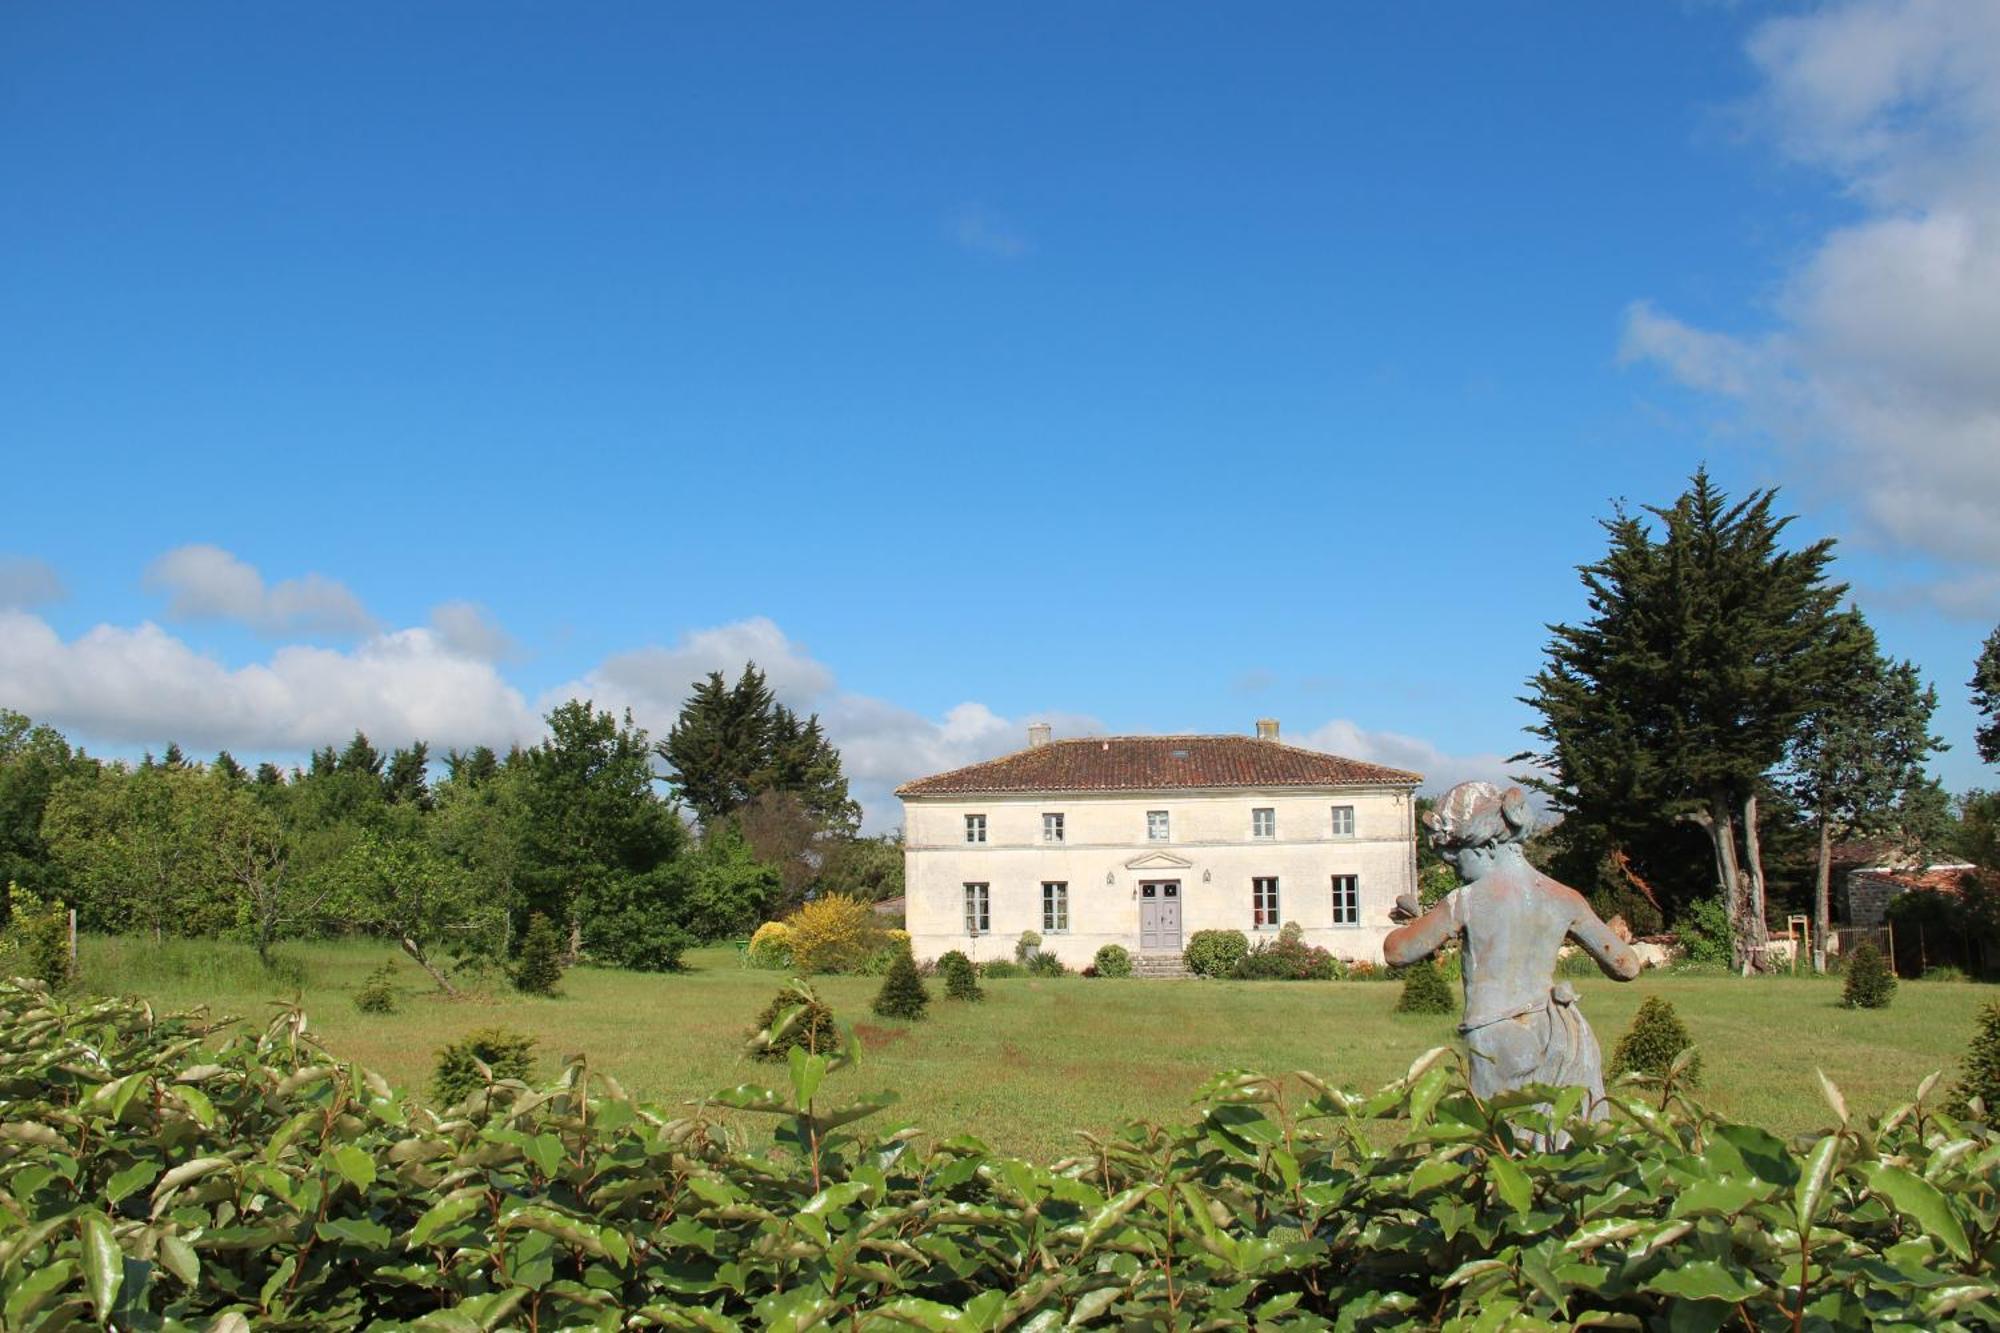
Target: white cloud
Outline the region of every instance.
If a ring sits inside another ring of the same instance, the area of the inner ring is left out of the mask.
[[[1761,24],[1748,47],[1766,82],[1751,119],[1794,159],[1827,171],[1864,212],[1858,221],[1829,230],[1779,285],[1773,327],[1741,337],[1696,328],[1641,302],[1627,312],[1624,347],[1627,358],[1653,361],[1686,385],[1733,401],[1746,424],[1803,455],[1830,496],[1852,507],[1867,532],[1899,549],[1949,564],[1937,603],[1950,611],[1979,614],[2000,602],[1980,594],[2000,563],[2000,354],[2000,59],[2000,5],[1952,0],[1858,0]]]
[[[202,654],[153,623],[131,628],[101,625],[66,643],[45,621],[23,612],[0,612],[0,695],[8,706],[93,741],[118,745],[157,745],[173,739],[194,750],[225,746],[245,752],[300,751],[345,738],[358,728],[385,745],[423,738],[437,747],[530,740],[541,732],[539,718],[491,666],[450,652],[429,629],[408,629],[379,635],[346,652],[305,645],[282,645],[265,661],[233,668]]]
[[[433,609],[430,616],[430,626],[445,649],[463,656],[484,661],[497,661],[511,656],[516,650],[515,641],[486,609],[474,603],[463,601],[442,603]]]
[[[713,670],[734,682],[746,662],[755,661],[780,701],[801,713],[817,713],[831,741],[840,748],[853,795],[865,806],[865,827],[874,832],[898,825],[901,811],[892,790],[905,781],[1005,754],[1026,744],[1027,718],[1006,719],[979,702],[960,703],[935,719],[881,699],[840,690],[834,672],[767,618],[758,617],[686,633],[672,646],[650,646],[615,655],[582,677],[544,693],[540,706],[546,708],[571,697],[590,698],[600,709],[631,710],[636,720],[657,738],[669,730],[695,684]],[[1095,719],[1073,714],[1039,713],[1034,719],[1052,722],[1059,734],[1080,735],[1103,730]]]
[[[349,589],[340,583],[314,573],[268,585],[258,570],[229,552],[213,545],[193,544],[171,550],[152,564],[145,577],[146,587],[169,594],[168,618],[178,620],[219,619],[239,622],[263,634],[274,636],[290,633],[357,635],[372,632],[378,624]]]
[[[52,566],[40,558],[20,556],[0,556],[0,609],[19,609],[59,600],[67,593],[62,581]]]
[[[1511,775],[1525,771],[1525,763],[1509,764],[1507,757],[1497,753],[1451,754],[1429,740],[1389,731],[1366,729],[1347,719],[1333,719],[1293,743],[1329,753],[1423,774],[1421,792],[1434,796],[1463,781],[1482,780],[1505,786]]]
[[[1027,254],[1032,248],[1025,236],[1008,220],[979,205],[969,205],[959,211],[953,219],[951,229],[953,237],[963,249],[1003,259],[1015,259]]]

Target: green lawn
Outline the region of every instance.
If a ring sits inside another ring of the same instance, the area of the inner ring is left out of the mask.
[[[1391,1012],[1400,988],[1388,983],[1246,983],[1012,979],[987,982],[983,1005],[948,1004],[934,982],[930,1020],[910,1025],[877,1019],[868,1010],[875,979],[828,977],[817,983],[840,1017],[856,1024],[868,1053],[860,1068],[837,1076],[850,1090],[895,1089],[903,1102],[889,1114],[940,1134],[975,1133],[1000,1150],[1049,1159],[1070,1149],[1076,1129],[1103,1130],[1129,1118],[1181,1119],[1191,1094],[1212,1072],[1231,1067],[1311,1071],[1334,1082],[1369,1088],[1398,1076],[1417,1053],[1453,1038],[1453,1020],[1401,1018]],[[498,1025],[537,1033],[547,1075],[565,1053],[580,1052],[643,1098],[677,1102],[741,1082],[779,1081],[779,1070],[741,1056],[742,1038],[783,977],[741,967],[735,949],[699,950],[683,975],[652,976],[582,968],[567,974],[563,999],[533,999],[502,991],[455,1001],[439,998],[416,967],[399,959],[402,1006],[397,1015],[359,1015],[350,996],[389,951],[381,945],[331,944],[287,949],[312,1027],[332,1050],[413,1088],[426,1084],[437,1047],[475,1028]],[[1828,1118],[1812,1070],[1825,1069],[1857,1112],[1875,1113],[1908,1096],[1927,1073],[1952,1066],[1972,1034],[1975,1011],[2000,993],[1972,983],[1903,983],[1888,1011],[1843,1011],[1835,982],[1649,976],[1632,984],[1580,981],[1584,1007],[1608,1052],[1644,996],[1660,994],[1673,1000],[1705,1054],[1705,1100],[1727,1114],[1791,1133],[1819,1126]],[[265,974],[241,946],[85,939],[81,958],[86,986],[101,992],[135,992],[170,1010],[202,1004],[258,1022],[293,986]]]

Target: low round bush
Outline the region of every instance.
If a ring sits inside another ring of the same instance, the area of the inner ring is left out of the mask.
[[[60,990],[74,979],[69,945],[67,908],[60,900],[44,902],[38,895],[12,882],[8,883],[8,915],[0,935],[0,963],[7,975],[32,977]]]
[[[530,1081],[534,1074],[533,1049],[537,1041],[532,1035],[495,1027],[476,1031],[438,1051],[431,1089],[433,1100],[443,1107],[456,1106],[488,1085],[488,1077],[478,1066],[484,1063],[493,1081],[507,1080]]]
[[[780,990],[757,1016],[748,1048],[756,1058],[773,1060],[787,1058],[789,1051],[795,1047],[814,1053],[826,1053],[839,1049],[842,1040],[832,1010],[805,982],[794,982]]]
[[[1334,980],[1340,976],[1340,964],[1329,951],[1319,946],[1307,945],[1298,934],[1289,938],[1282,934],[1275,940],[1261,941],[1240,960],[1231,975],[1241,980]]]
[[[1249,940],[1241,930],[1208,929],[1195,932],[1189,939],[1184,951],[1183,960],[1188,970],[1200,976],[1215,977],[1229,977],[1249,951]]]
[[[1449,1014],[1457,1008],[1457,1000],[1442,973],[1431,959],[1427,958],[1403,968],[1403,988],[1394,1011],[1407,1014]]]
[[[1097,976],[1111,978],[1121,978],[1132,976],[1133,965],[1129,951],[1117,944],[1107,944],[1099,949],[1094,956],[1092,966]]]
[[[885,933],[871,903],[851,895],[831,894],[809,901],[784,920],[789,929],[788,942],[793,966],[803,973],[834,973],[858,971],[883,948]]]
[[[1873,1009],[1889,1007],[1897,983],[1881,953],[1870,943],[1863,943],[1848,961],[1841,1003],[1844,1007]]]
[[[962,951],[952,950],[937,959],[936,972],[944,982],[946,998],[976,1002],[984,999],[984,991],[979,987],[977,972],[970,960]]]
[[[775,970],[789,970],[792,966],[789,928],[783,921],[769,921],[761,924],[752,935],[746,950],[746,960],[753,966]]]
[[[360,990],[355,994],[354,1005],[359,1012],[370,1014],[387,1014],[396,1012],[398,1005],[394,988],[395,966],[393,959],[385,961],[370,973]]]
[[[553,924],[546,915],[538,912],[531,916],[512,975],[514,987],[525,994],[553,996],[559,993],[562,974],[562,943]]]
[[[1035,977],[1060,977],[1069,975],[1069,970],[1057,955],[1046,952],[1036,953],[1027,966],[1028,974]]]
[[[1664,1077],[1676,1057],[1693,1046],[1692,1038],[1671,1002],[1659,996],[1649,996],[1642,1003],[1631,1025],[1619,1040],[1613,1054],[1609,1071],[1613,1078],[1628,1071]],[[1680,1081],[1690,1085],[1699,1084],[1702,1058],[1696,1052],[1684,1068]]]
[[[1010,960],[998,959],[979,964],[979,975],[987,979],[999,979],[1016,978],[1027,975],[1027,968]]]
[[[929,1001],[929,994],[908,950],[904,949],[898,952],[872,1005],[873,1011],[880,1016],[913,1020],[923,1018]]]

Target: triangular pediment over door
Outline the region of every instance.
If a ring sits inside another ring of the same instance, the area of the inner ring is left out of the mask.
[[[1127,861],[1124,868],[1135,871],[1178,870],[1192,869],[1192,862],[1167,852],[1155,851],[1146,853]]]

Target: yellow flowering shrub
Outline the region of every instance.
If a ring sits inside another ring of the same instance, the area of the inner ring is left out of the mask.
[[[790,929],[783,921],[769,921],[761,924],[751,937],[747,951],[749,960],[753,965],[777,969],[788,968],[791,964]]]
[[[785,919],[793,968],[802,973],[851,971],[859,968],[884,945],[886,935],[870,902],[851,896],[834,894],[809,901]]]

